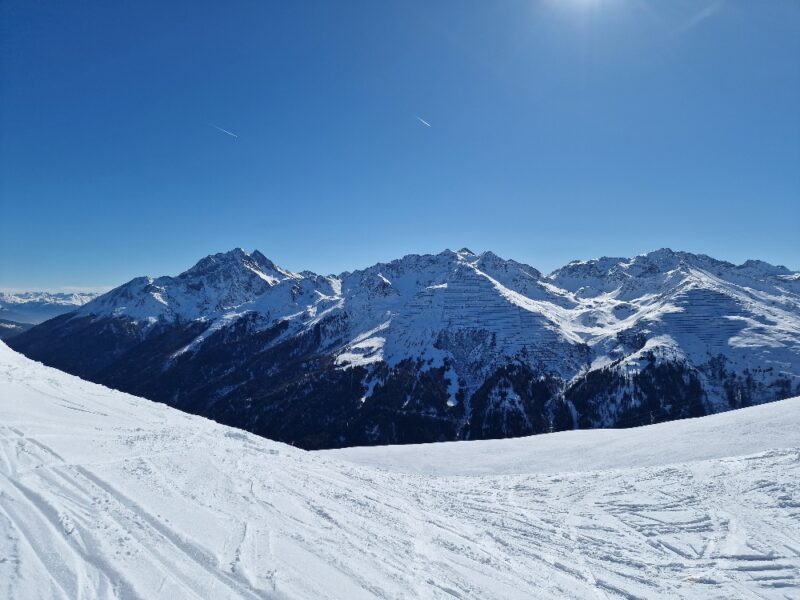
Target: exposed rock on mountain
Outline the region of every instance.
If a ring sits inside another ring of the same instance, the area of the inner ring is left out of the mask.
[[[800,277],[787,269],[752,260],[738,266],[704,256],[664,249],[630,259],[612,258],[573,262],[547,276],[532,267],[488,253],[446,251],[436,255],[415,255],[332,277],[281,269],[259,252],[237,250],[204,258],[178,277],[137,278],[77,309],[13,338],[9,344],[28,356],[94,381],[155,400],[278,440],[309,448],[518,436],[570,428],[624,427],[712,413],[800,394]]]

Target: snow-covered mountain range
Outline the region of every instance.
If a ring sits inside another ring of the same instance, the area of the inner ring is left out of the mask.
[[[100,294],[89,292],[68,292],[62,293],[40,292],[24,292],[18,293],[0,292],[0,319],[20,323],[37,324],[64,313],[70,312],[96,298]]]
[[[627,430],[572,431],[515,439],[306,452],[78,379],[26,359],[0,343],[0,597],[11,600],[136,599],[313,599],[328,600],[395,599],[468,600],[627,598],[655,599],[794,598],[800,585],[800,398],[704,417]]]
[[[712,413],[800,394],[800,273],[754,260],[738,266],[705,256],[663,249],[636,257],[575,261],[546,276],[530,266],[486,252],[446,251],[436,255],[412,255],[357,271],[327,276],[281,269],[261,253],[236,250],[207,257],[177,277],[138,278],[10,340],[11,345],[28,356],[86,378],[266,436],[308,448],[508,437],[566,429],[637,425]]]

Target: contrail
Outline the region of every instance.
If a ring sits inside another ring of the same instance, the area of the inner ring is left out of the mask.
[[[432,125],[420,117],[418,116],[415,117],[424,125],[430,128],[431,126]]]
[[[224,133],[235,138],[240,137],[236,134],[232,132],[217,126],[213,124],[210,125],[219,131]]]
[[[678,35],[685,33],[699,25],[704,21],[714,16],[726,4],[726,0],[717,0],[698,12],[678,26],[673,32],[673,34]]]

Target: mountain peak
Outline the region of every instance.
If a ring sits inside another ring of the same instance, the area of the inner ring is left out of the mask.
[[[222,265],[229,265],[233,263],[240,263],[252,258],[247,252],[241,248],[237,247],[229,251],[211,254],[201,259],[192,267],[179,276],[203,273]]]
[[[749,259],[737,267],[737,270],[754,274],[756,273],[768,275],[788,275],[792,273],[789,269],[781,265],[773,265],[765,261]]]
[[[674,259],[689,253],[677,252],[668,247],[664,247],[649,252],[643,253],[635,258],[643,257],[654,260]]]
[[[222,270],[227,271],[232,269],[242,271],[249,271],[272,283],[288,277],[295,278],[297,275],[278,266],[257,249],[250,253],[238,247],[228,251],[209,255],[200,260],[192,267],[178,276],[183,279],[206,275]]]
[[[258,251],[248,252],[238,247],[228,251],[208,255],[176,277],[166,276],[155,278],[144,277],[136,278],[88,304],[82,310],[86,313],[107,313],[125,315],[134,319],[150,322],[163,318],[168,320],[205,318],[209,315],[224,312],[253,301],[272,287],[287,279],[299,279],[303,277],[280,268]]]

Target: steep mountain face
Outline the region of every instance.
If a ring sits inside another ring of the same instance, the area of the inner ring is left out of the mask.
[[[613,258],[574,262],[546,276],[528,265],[465,249],[433,255],[415,255],[332,277],[281,269],[258,252],[235,251],[208,257],[178,277],[137,278],[73,312],[56,318],[11,339],[9,345],[31,357],[74,374],[275,439],[308,448],[509,437],[576,428],[625,427],[711,413],[800,394],[800,274],[752,260],[738,266],[706,257],[664,249],[631,259]]]
[[[67,293],[32,292],[14,293],[0,292],[0,319],[22,323],[37,324],[64,313],[70,312],[96,298],[99,294],[89,292]]]

